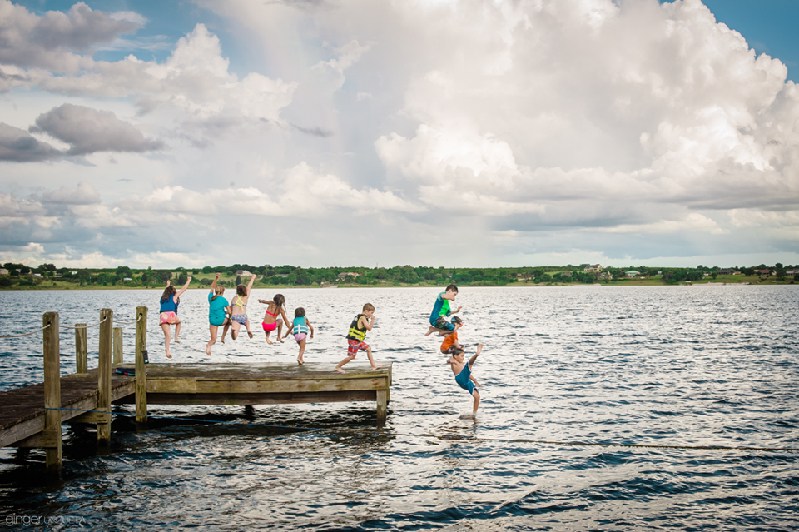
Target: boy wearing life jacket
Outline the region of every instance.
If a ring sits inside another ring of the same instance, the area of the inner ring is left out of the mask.
[[[348,355],[334,369],[338,372],[344,374],[345,372],[342,366],[353,360],[359,350],[365,350],[373,371],[379,368],[375,363],[371,353],[371,347],[364,342],[366,333],[373,328],[375,321],[374,313],[375,308],[371,303],[366,303],[363,307],[362,313],[357,315],[351,324],[349,330],[347,337],[348,343]]]

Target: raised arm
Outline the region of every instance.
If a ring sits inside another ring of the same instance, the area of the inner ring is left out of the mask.
[[[185,284],[177,293],[176,297],[178,297],[188,289],[186,288],[188,288],[192,278],[189,276]]]
[[[213,292],[216,286],[218,278],[220,277],[220,273],[218,271],[215,275],[215,278],[212,283],[210,289]]]
[[[256,279],[256,274],[252,274],[251,278],[248,284],[246,289],[247,297],[249,297],[252,287],[253,284]]]

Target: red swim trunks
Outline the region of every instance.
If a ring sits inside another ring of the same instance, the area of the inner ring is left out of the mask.
[[[366,343],[362,341],[352,340],[348,340],[348,356],[356,356],[357,352],[361,350],[365,351],[369,349],[369,347]]]

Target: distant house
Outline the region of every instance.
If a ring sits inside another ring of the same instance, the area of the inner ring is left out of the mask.
[[[237,270],[235,274],[237,276],[250,276],[252,275],[251,272],[244,270]]]
[[[756,274],[762,275],[766,276],[775,274],[777,272],[772,273],[770,269],[760,269],[758,270],[754,270]]]
[[[9,273],[9,271],[8,270],[4,268],[0,268],[0,275],[8,275]]]
[[[573,272],[571,271],[562,271],[564,272],[560,272],[561,277],[571,277],[573,276]]]
[[[42,274],[36,273],[35,274],[34,272],[33,277],[42,277]]]
[[[77,275],[78,273],[78,271],[74,270],[69,272],[71,273],[69,274],[73,275]]]
[[[640,272],[638,271],[626,271],[625,274],[628,277],[636,277],[640,275]]]
[[[742,272],[740,271],[734,271],[733,270],[732,275],[741,275]]]
[[[356,277],[356,278],[360,276],[360,274],[356,272],[341,272],[338,276],[338,280],[342,280],[347,279],[345,278],[349,276],[352,277]]]
[[[124,277],[123,280],[123,282],[128,282],[133,281],[133,279],[129,277]]]
[[[790,270],[786,270],[786,275],[789,276],[795,276],[796,272],[795,268]]]
[[[718,275],[731,275],[732,273],[731,269],[720,269],[716,271]]]
[[[601,272],[603,268],[598,264],[594,265],[589,265],[585,267],[584,266],[584,271],[587,272]]]

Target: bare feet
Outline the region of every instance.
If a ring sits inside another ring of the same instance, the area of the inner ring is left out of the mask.
[[[176,338],[175,338],[174,342],[177,343],[181,343],[181,341]]]
[[[253,334],[251,331],[247,331],[247,332],[249,336],[249,338],[253,338],[254,335]]]
[[[171,353],[167,352],[166,353],[166,357],[170,359],[172,358],[172,357]]]
[[[304,365],[304,360],[300,358],[297,359],[299,365]]]
[[[275,343],[273,342],[267,337],[266,340],[267,344],[272,345]]]
[[[206,355],[210,356],[211,354],[211,348],[212,347],[208,346],[206,348]]]
[[[425,336],[429,336],[432,332],[436,330],[436,328],[432,326],[429,326],[429,328],[428,332],[423,335]]]
[[[382,366],[372,366],[372,370],[376,370],[382,368]]]
[[[337,366],[333,369],[338,372],[342,374],[344,374],[346,373],[344,369],[339,366]]]

